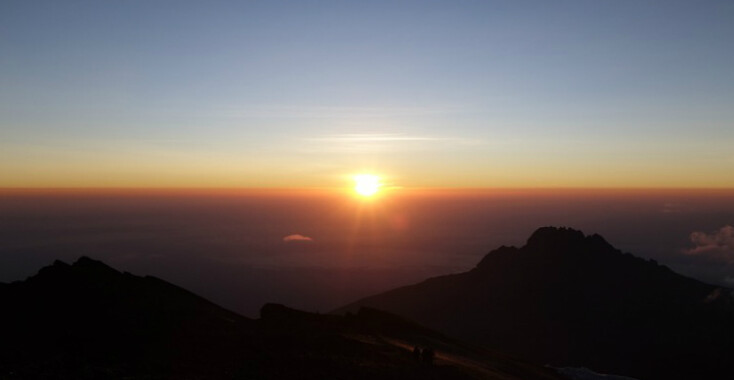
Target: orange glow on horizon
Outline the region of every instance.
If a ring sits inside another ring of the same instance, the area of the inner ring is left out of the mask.
[[[321,198],[338,197],[357,198],[369,203],[379,197],[382,203],[389,194],[389,198],[401,199],[419,197],[452,198],[517,197],[518,196],[567,199],[578,199],[603,197],[613,199],[627,198],[671,196],[704,196],[717,197],[734,195],[734,188],[563,188],[428,188],[396,187],[387,185],[381,182],[377,192],[370,196],[360,195],[355,186],[346,187],[298,188],[125,188],[0,188],[0,197],[51,196],[135,197],[142,196],[167,197],[199,196],[210,197],[256,197],[273,198],[308,197]]]

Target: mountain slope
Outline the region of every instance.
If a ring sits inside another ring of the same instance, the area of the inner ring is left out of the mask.
[[[226,367],[239,360],[238,353],[230,353],[223,347],[236,347],[238,336],[253,334],[255,322],[219,307],[183,289],[153,277],[141,277],[119,272],[98,261],[83,257],[72,265],[57,261],[52,265],[41,269],[38,274],[24,281],[7,284],[0,289],[0,301],[4,311],[0,317],[0,326],[4,340],[0,370],[17,373],[26,378],[52,376],[75,378],[81,370],[90,377],[114,377],[145,373],[179,373],[196,372],[211,363]],[[197,349],[207,345],[214,345],[220,349],[210,351]]]
[[[342,312],[366,306],[394,312],[455,336],[492,347],[540,363],[547,363],[557,366],[586,366],[602,372],[621,374],[641,378],[716,378],[723,373],[734,373],[734,366],[728,358],[734,353],[734,311],[730,290],[718,288],[677,274],[665,267],[618,251],[597,235],[585,236],[581,232],[570,229],[547,227],[536,231],[522,248],[501,247],[491,252],[472,270],[465,273],[434,278],[361,300],[338,311]]]
[[[98,261],[83,257],[71,265],[57,262],[24,281],[0,285],[0,338],[0,379],[88,379],[111,378],[147,379],[408,379],[497,379],[558,380],[562,378],[555,371],[457,341],[397,316],[372,309],[363,309],[347,316],[319,315],[270,304],[263,307],[260,319],[251,320],[221,308],[185,290],[154,277],[141,277],[119,272]],[[416,359],[412,351],[416,345],[434,347],[436,355],[435,365],[428,365]]]

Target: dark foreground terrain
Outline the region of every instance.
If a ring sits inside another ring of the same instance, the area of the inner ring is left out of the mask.
[[[677,274],[666,267],[620,252],[598,235],[587,235],[571,229],[546,227],[538,229],[521,248],[504,246],[492,251],[470,272],[433,278],[361,300],[337,311],[342,313],[368,306],[395,313],[465,340],[504,351],[530,361],[557,366],[589,367],[598,372],[618,374],[643,379],[719,379],[734,377],[734,305],[730,289],[713,286]]]
[[[551,380],[560,378],[554,370],[516,360],[505,355],[460,342],[391,314],[367,308],[343,316],[311,314],[272,304],[263,306],[260,320],[248,319],[217,306],[183,289],[153,277],[141,277],[119,272],[98,261],[83,257],[71,265],[58,261],[24,281],[0,285],[0,337],[0,379],[97,379],[101,378],[158,379],[505,379]],[[414,346],[431,347],[436,354],[433,364],[426,363],[413,353]]]
[[[308,313],[273,304],[263,306],[259,320],[240,316],[163,280],[120,272],[98,261],[83,257],[71,265],[58,261],[24,281],[0,285],[0,379],[90,379],[95,378],[166,379],[561,379],[552,367],[588,367],[595,371],[646,379],[729,379],[734,371],[734,306],[730,289],[713,286],[677,274],[665,267],[616,250],[598,235],[586,236],[579,231],[547,227],[537,230],[522,248],[501,247],[489,253],[471,272],[434,278],[358,301],[330,315]],[[431,348],[435,353],[432,363],[413,352],[414,347]],[[563,371],[573,377],[588,371]],[[450,338],[436,331],[442,331],[465,341]]]

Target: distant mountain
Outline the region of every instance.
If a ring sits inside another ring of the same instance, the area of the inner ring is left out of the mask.
[[[71,265],[58,261],[24,281],[0,285],[0,379],[332,379],[499,379],[558,380],[563,378],[551,369],[519,361],[502,354],[466,344],[391,314],[366,308],[345,316],[311,314],[272,304],[263,306],[260,319],[254,320],[239,316],[174,285],[153,277],[142,277],[120,272],[98,261],[83,257]],[[412,353],[415,346],[431,347],[436,354],[434,366],[424,363]]]
[[[367,306],[393,312],[449,334],[536,362],[559,366],[588,367],[600,372],[631,376],[642,379],[718,379],[734,377],[734,306],[730,290],[706,284],[675,273],[666,267],[620,252],[598,235],[587,236],[573,229],[547,227],[536,230],[522,248],[502,246],[486,255],[474,269],[465,273],[432,278],[418,284],[400,288],[360,300],[337,311],[344,312]]]

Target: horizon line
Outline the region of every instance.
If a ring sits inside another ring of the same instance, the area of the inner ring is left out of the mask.
[[[98,187],[90,186],[77,186],[19,187],[0,187],[0,193],[6,194],[11,193],[29,193],[36,192],[40,193],[59,192],[63,193],[84,192],[96,192],[100,193],[119,192],[137,193],[142,192],[179,192],[183,193],[216,192],[228,193],[233,192],[254,193],[309,192],[350,192],[354,190],[351,186],[337,187],[203,187],[128,186],[102,186]],[[502,186],[492,187],[438,187],[418,186],[414,187],[401,186],[383,188],[383,193],[408,192],[455,192],[459,193],[486,192],[619,192],[734,192],[734,187],[670,187],[636,186],[625,187],[617,186],[604,187],[598,186],[545,186],[523,187]]]

